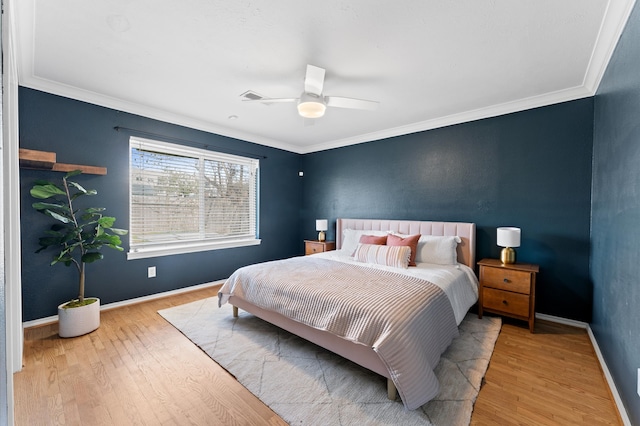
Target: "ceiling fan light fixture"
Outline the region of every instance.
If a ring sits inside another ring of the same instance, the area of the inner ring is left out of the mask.
[[[303,93],[297,106],[298,111],[301,116],[305,118],[319,118],[323,116],[326,110],[326,106],[323,101],[321,96],[319,96],[307,93]]]

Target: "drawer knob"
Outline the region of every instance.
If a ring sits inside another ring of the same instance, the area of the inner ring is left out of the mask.
[[[508,278],[504,278],[503,281],[505,283],[506,283],[510,282]]]
[[[508,305],[508,302],[505,300],[504,300],[501,302],[505,305]]]

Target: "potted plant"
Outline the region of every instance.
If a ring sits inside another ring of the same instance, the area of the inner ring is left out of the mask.
[[[30,191],[32,197],[46,201],[33,203],[33,208],[40,212],[53,218],[56,222],[45,232],[45,236],[39,238],[40,247],[35,253],[51,248],[56,250],[51,265],[62,263],[67,266],[74,265],[78,272],[78,298],[58,305],[59,335],[63,337],[74,337],[88,333],[98,328],[100,323],[100,302],[98,298],[85,298],[85,276],[86,264],[99,260],[104,257],[100,250],[104,246],[123,251],[120,235],[125,235],[128,231],[113,227],[116,218],[102,215],[104,208],[91,207],[79,208],[73,205],[79,198],[98,194],[96,190],[86,190],[79,184],[68,179],[81,173],[81,171],[73,171],[62,177],[62,187],[48,181],[37,180]]]

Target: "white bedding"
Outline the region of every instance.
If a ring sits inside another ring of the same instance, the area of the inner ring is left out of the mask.
[[[440,265],[425,263],[417,263],[417,267],[411,267],[407,269],[402,269],[381,265],[358,262],[351,257],[347,250],[336,250],[327,252],[314,254],[312,256],[379,269],[408,275],[427,280],[441,288],[448,297],[454,311],[456,322],[459,325],[470,308],[478,299],[478,281],[472,269],[467,266],[462,264],[452,265]]]
[[[416,409],[437,395],[439,384],[434,371],[441,354],[458,334],[455,316],[447,295],[440,287],[412,274],[401,274],[399,267],[388,270],[368,267],[363,263],[340,262],[315,256],[303,256],[242,267],[232,274],[219,291],[219,305],[226,303],[233,295],[265,310],[278,313],[317,330],[323,330],[349,341],[372,348],[383,362],[407,409]]]
[[[478,300],[478,281],[472,269],[464,264],[445,265],[418,262],[416,267],[403,268],[387,266],[383,264],[359,262],[353,256],[358,245],[357,239],[355,245],[338,250],[306,256],[310,263],[301,258],[293,258],[282,261],[268,262],[264,266],[254,265],[239,269],[228,279],[219,292],[219,303],[224,304],[233,296],[261,309],[274,312],[316,329],[327,331],[346,340],[372,348],[384,364],[406,407],[413,410],[437,395],[439,385],[432,370],[443,352],[457,333],[457,328],[470,308]],[[449,235],[460,227],[464,236],[463,249],[457,253],[458,260],[463,259],[465,263],[473,264],[473,238],[476,232],[473,224],[443,224],[443,230],[439,230],[440,222],[420,222],[419,234],[440,236]],[[400,315],[408,313],[407,321],[391,330],[386,328],[392,318],[390,309],[399,308]],[[406,275],[408,280],[393,281],[396,286],[388,286],[387,273]],[[437,295],[434,301],[423,305],[422,299],[427,293]],[[321,281],[335,283],[333,288],[314,284],[319,277]],[[417,293],[407,287],[409,281],[421,287]],[[329,261],[352,265],[333,268]],[[360,279],[348,271],[358,266]],[[368,230],[359,233],[374,234],[388,232]],[[394,231],[400,233],[410,231],[398,226]],[[368,273],[367,268],[382,270],[373,274]],[[381,229],[386,229],[394,223],[380,224]],[[336,302],[349,299],[354,305]],[[260,283],[269,282],[268,292]],[[408,321],[408,317],[415,317],[417,321]],[[369,314],[377,318],[372,323]],[[374,263],[379,259],[366,259]],[[423,231],[423,224],[430,227]],[[365,305],[368,311],[361,311]]]

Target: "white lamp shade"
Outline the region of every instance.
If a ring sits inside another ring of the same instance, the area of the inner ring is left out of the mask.
[[[516,227],[498,227],[497,230],[497,245],[501,247],[510,247],[512,248],[520,246],[521,236],[521,229]]]
[[[316,220],[316,230],[319,231],[324,231],[328,230],[328,220],[326,219],[319,219],[321,220]]]

